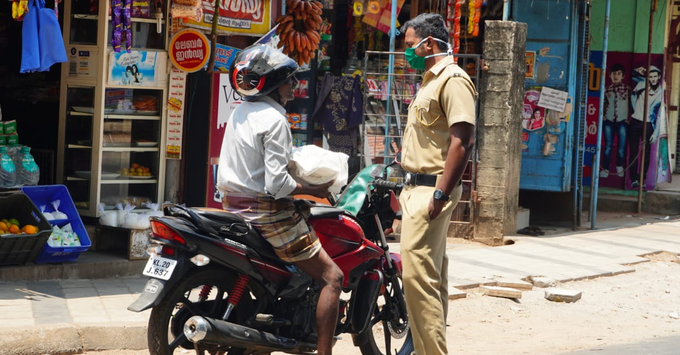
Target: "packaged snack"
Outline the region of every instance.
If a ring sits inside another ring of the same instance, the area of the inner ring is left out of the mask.
[[[17,131],[16,121],[14,120],[10,120],[12,121],[7,121],[3,122],[4,126],[4,134],[9,135],[16,133]]]
[[[18,135],[16,134],[6,135],[6,145],[17,145],[19,144]]]
[[[137,18],[147,18],[151,17],[151,4],[150,0],[133,0],[131,10],[131,16]]]
[[[0,134],[0,146],[5,146],[7,144],[6,137],[5,135]]]

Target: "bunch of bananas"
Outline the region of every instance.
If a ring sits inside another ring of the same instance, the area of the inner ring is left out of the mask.
[[[321,38],[318,31],[323,21],[321,16],[323,6],[319,1],[301,0],[286,0],[286,14],[279,17],[276,21],[278,27],[276,32],[280,39],[278,47],[283,49],[283,53],[291,57],[300,65],[307,64],[314,57]]]

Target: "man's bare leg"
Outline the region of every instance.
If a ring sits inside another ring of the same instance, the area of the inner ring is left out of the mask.
[[[318,348],[317,355],[331,355],[334,335],[338,314],[339,298],[342,291],[343,277],[343,273],[326,252],[322,248],[315,256],[310,259],[297,262],[294,264],[313,278],[321,288],[316,314],[318,341],[317,346]]]

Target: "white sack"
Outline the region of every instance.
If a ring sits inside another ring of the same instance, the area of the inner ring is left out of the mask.
[[[100,214],[99,223],[101,225],[114,227],[118,227],[118,213],[115,211],[106,211],[104,208],[104,204],[99,203],[98,208]]]
[[[292,176],[298,181],[313,185],[323,184],[333,180],[336,180],[328,190],[332,193],[339,193],[342,187],[347,184],[348,176],[348,155],[338,152],[329,151],[314,145],[305,145],[305,146],[293,148],[290,159],[289,170]]]

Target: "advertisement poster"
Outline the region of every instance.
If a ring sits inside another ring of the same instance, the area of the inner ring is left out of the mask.
[[[526,53],[526,67],[525,78],[534,79],[534,71],[536,56],[536,52],[534,51],[529,51],[527,52]]]
[[[242,51],[240,49],[221,44],[217,44],[215,51],[215,70],[224,71],[229,71],[230,66],[233,60],[238,53]]]
[[[602,52],[591,52],[591,67],[587,108],[587,121],[585,143],[584,185],[590,185],[592,174],[599,174],[599,186],[631,190],[637,190],[641,183],[644,190],[653,190],[658,182],[670,181],[671,175],[668,135],[668,121],[663,83],[663,55],[659,54],[652,55],[652,66],[646,71],[646,54],[635,54],[628,52],[608,52],[607,73],[601,73]],[[600,166],[596,168],[592,166],[596,149],[600,97],[599,86],[604,79],[605,89]],[[643,136],[644,98],[646,79],[650,84],[646,137]],[[645,172],[644,177],[640,177],[640,161],[643,143],[645,147],[644,162]]]
[[[236,0],[225,0],[220,2],[218,29],[219,34],[239,34],[253,36],[261,36],[269,31],[271,20],[271,5],[270,1],[262,0],[252,0],[248,1]],[[212,26],[212,21],[215,11],[215,0],[202,0],[203,14],[201,21],[195,21],[181,18],[182,26],[199,28],[206,30],[211,30]]]
[[[206,207],[222,208],[222,196],[216,187],[219,158],[222,143],[226,126],[228,119],[233,111],[241,102],[239,95],[236,94],[229,83],[229,77],[227,73],[215,73],[215,83],[216,87],[212,88],[214,93],[213,102],[217,103],[213,106],[210,133],[209,161],[210,161],[208,177],[208,193]]]
[[[183,123],[185,95],[186,79],[186,73],[173,67],[170,74],[170,86],[168,96],[168,120],[166,136],[167,137],[166,150],[166,158],[171,159],[180,159],[182,147]]]
[[[158,52],[146,51],[133,51],[129,53],[122,51],[117,53],[112,51],[109,56],[109,66],[108,85],[125,85],[154,87],[158,87],[158,76],[164,74],[158,72],[157,68],[158,60]]]
[[[530,89],[525,91],[525,96],[523,108],[523,112],[522,129],[529,131],[534,131],[543,128],[545,124],[544,118],[546,109],[537,105],[540,97],[540,91],[535,89]]]

